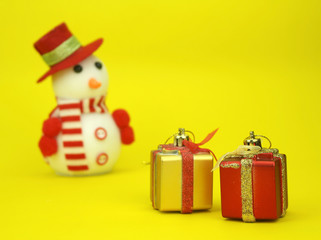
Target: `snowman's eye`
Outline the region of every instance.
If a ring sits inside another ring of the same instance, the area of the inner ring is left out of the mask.
[[[95,66],[99,69],[103,68],[102,67],[102,63],[100,62],[95,62]]]
[[[75,71],[73,72],[80,73],[83,69],[81,65],[75,65],[73,69]]]

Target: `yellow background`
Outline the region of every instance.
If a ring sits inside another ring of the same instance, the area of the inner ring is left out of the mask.
[[[0,239],[7,239],[170,239],[174,238],[185,239],[282,239],[286,237],[315,238],[320,234],[320,167],[320,124],[321,2],[317,0],[236,1],[177,1],[173,0],[151,1],[110,1],[80,0],[34,1],[0,0],[0,108],[1,112],[0,221]],[[275,146],[288,155],[289,209],[286,217],[275,222],[262,222],[251,224],[223,219],[220,212],[219,172],[214,173],[214,204],[211,211],[183,215],[176,213],[161,213],[152,209],[149,199],[149,168],[141,163],[149,160],[149,152],[179,128],[184,127],[195,132],[198,143],[212,130],[219,127],[219,131],[212,141],[205,146],[210,148],[219,156],[236,148],[251,129],[269,137]],[[37,144],[41,134],[42,122],[55,105],[55,101],[50,79],[39,85],[34,82],[48,69],[32,45],[40,37],[62,21],[66,21],[71,30],[84,45],[101,36],[106,40],[96,54],[109,67],[110,85],[107,102],[109,109],[124,108],[130,112],[136,135],[136,144],[123,147],[120,158],[112,174],[92,177],[74,178],[57,176],[43,161]]]

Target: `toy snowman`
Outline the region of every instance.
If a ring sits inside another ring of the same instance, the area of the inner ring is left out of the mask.
[[[34,46],[46,63],[50,66],[50,70],[39,79],[38,83],[51,75],[54,92],[57,100],[57,107],[51,112],[49,119],[45,120],[42,128],[43,134],[39,142],[40,149],[47,163],[60,175],[78,176],[100,174],[109,172],[119,157],[121,144],[131,144],[134,140],[134,134],[132,129],[129,125],[129,116],[126,111],[121,109],[117,110],[111,115],[105,105],[105,98],[108,86],[108,77],[105,65],[96,57],[91,54],[102,44],[103,40],[99,39],[83,47],[69,30],[64,22],[49,32],[37,41]]]

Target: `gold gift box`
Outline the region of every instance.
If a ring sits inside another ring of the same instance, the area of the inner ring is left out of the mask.
[[[178,150],[170,150],[160,149],[162,150],[152,151],[151,158],[151,200],[154,208],[163,211],[181,211],[182,207],[182,156]],[[213,165],[213,156],[207,152],[200,152],[193,155],[193,210],[201,210],[210,209],[212,206],[212,195],[213,175],[212,171]]]

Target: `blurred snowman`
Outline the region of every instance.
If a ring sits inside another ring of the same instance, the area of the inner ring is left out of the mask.
[[[39,142],[40,149],[47,162],[58,174],[75,176],[99,174],[109,172],[119,157],[121,144],[131,144],[134,140],[133,130],[129,125],[129,116],[126,111],[121,109],[114,111],[112,115],[107,111],[105,101],[108,85],[108,76],[106,68],[101,60],[91,54],[103,43],[101,38],[83,47],[69,30],[64,22],[49,32],[37,41],[34,46],[46,63],[50,66],[50,70],[39,79],[38,83],[51,75],[54,92],[57,100],[57,106],[51,113],[49,118],[43,124],[43,135]]]

